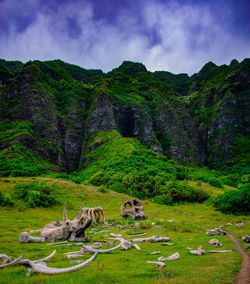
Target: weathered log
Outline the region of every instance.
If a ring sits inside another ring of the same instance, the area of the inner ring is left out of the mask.
[[[170,240],[170,238],[169,237],[165,237],[151,236],[153,237],[143,238],[139,238],[133,239],[130,241],[135,242],[143,242],[141,243],[148,241],[153,242],[151,243],[158,242],[165,242]]]
[[[87,254],[91,253],[90,250],[89,249],[94,249],[98,249],[102,247],[102,244],[100,243],[95,243],[91,245],[87,245],[86,247],[90,248],[88,249],[84,249],[82,246],[82,243],[75,243],[77,244],[72,244],[72,246],[81,246],[81,247],[80,251],[77,251],[64,253],[65,255],[76,254]]]
[[[66,258],[69,259],[81,257],[86,256],[83,254],[72,254],[70,255],[65,255]]]
[[[207,243],[211,244],[215,244],[219,242],[218,239],[212,239]]]
[[[20,232],[19,238],[19,242],[22,243],[38,243],[45,242],[46,239],[43,237],[34,237],[30,236],[28,232],[22,232],[21,234]]]
[[[204,254],[206,252],[203,250],[190,250],[190,252],[191,254],[200,256]]]
[[[67,214],[66,203],[65,203],[63,211],[63,220],[61,221],[52,222],[41,229],[40,237],[34,237],[30,236],[27,232],[22,232],[19,236],[19,241],[23,243],[34,242],[42,242],[49,241],[53,242],[59,239],[68,239],[71,241],[83,241],[85,238],[85,232],[87,228],[91,225],[92,220],[86,216],[82,214],[83,210],[83,204],[77,213],[72,221],[69,219]]]
[[[1,264],[2,265],[6,264],[11,262],[11,257],[10,257],[5,254],[0,254]]]
[[[180,256],[178,252],[175,253],[175,254],[168,256],[170,257],[165,258],[162,256],[158,258],[158,261],[162,262],[166,261],[170,261],[177,260],[181,257]]]
[[[44,258],[37,260],[32,261],[32,262],[37,263],[49,260],[51,258],[55,255],[56,251],[55,249],[50,255]]]
[[[126,218],[130,216],[133,219],[145,219],[146,217],[145,213],[143,211],[143,207],[141,203],[136,199],[132,199],[124,202],[121,207],[121,216],[124,218]]]
[[[0,268],[2,268],[12,266],[16,264],[21,260],[23,256],[20,256],[20,257],[11,262],[1,265],[0,264]]]
[[[160,251],[153,251],[155,252],[151,252],[150,255],[160,254]]]
[[[132,246],[138,250],[142,250],[141,249],[137,244],[132,244]]]
[[[119,234],[110,233],[110,236],[113,237],[117,238],[121,238],[122,236],[123,235]]]
[[[52,275],[56,274],[73,272],[81,269],[87,266],[88,265],[97,257],[98,253],[99,252],[95,252],[95,254],[89,258],[89,259],[84,262],[75,266],[70,267],[66,268],[58,268],[48,267],[43,263],[35,263],[29,260],[29,259],[24,260],[23,259],[21,264],[28,267],[26,275],[28,276],[31,274],[30,273],[34,272]]]
[[[115,247],[113,247],[109,249],[102,250],[98,250],[91,248],[88,246],[86,246],[82,244],[81,247],[84,249],[94,253],[97,252],[101,254],[103,254],[111,252],[119,248],[120,246],[121,248],[122,243],[121,243]]]

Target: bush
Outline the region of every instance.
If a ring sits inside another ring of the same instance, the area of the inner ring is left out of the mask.
[[[173,205],[173,200],[171,196],[167,194],[162,194],[164,195],[159,195],[154,197],[152,200],[154,202],[159,203],[157,204],[169,205]]]
[[[172,198],[173,202],[199,202],[199,203],[203,202],[210,197],[209,196],[208,194],[202,190],[195,189],[187,185],[181,183],[177,181],[170,181],[165,184],[167,185],[160,188],[161,195],[168,195]]]
[[[103,171],[100,171],[91,176],[89,180],[91,184],[95,186],[99,186],[103,184],[107,184],[106,183],[108,180],[108,178]]]
[[[176,177],[177,180],[182,180],[189,179],[189,175],[187,171],[183,168],[177,168]]]
[[[112,190],[120,193],[126,193],[127,191],[126,187],[122,184],[124,183],[117,182],[113,184],[109,187],[111,191]]]
[[[104,193],[108,192],[107,191],[106,187],[102,185],[102,187],[101,185],[98,189],[98,192]]]
[[[237,190],[231,190],[220,196],[216,198],[214,202],[214,206],[222,212],[225,213],[229,214],[242,215],[249,215],[250,213],[250,182],[249,184],[243,185]]]
[[[13,177],[20,176],[38,176],[48,172],[48,170],[44,167],[27,160],[28,161],[16,158],[10,159],[5,157],[1,157],[0,160],[0,175],[1,177],[8,176],[15,176]]]
[[[15,185],[14,190],[14,194],[17,199],[21,199],[25,201],[29,207],[50,207],[55,205],[60,204],[60,199],[58,196],[58,192],[57,185],[53,184],[48,184],[44,182],[35,182],[23,183],[23,182]]]
[[[14,205],[14,202],[10,195],[9,193],[8,195],[8,193],[4,195],[0,190],[0,205],[3,206],[10,206]]]
[[[223,188],[224,186],[221,180],[217,178],[210,178],[209,180],[209,184],[212,186],[219,188]]]

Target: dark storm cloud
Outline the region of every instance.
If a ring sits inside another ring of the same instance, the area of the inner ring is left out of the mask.
[[[73,1],[65,0],[0,0],[0,58],[15,59],[25,61],[36,59],[47,60],[56,58],[88,68],[100,68],[106,71],[118,66],[124,60],[140,61],[144,63],[149,70],[169,70],[176,73],[181,72],[194,73],[208,61],[213,61],[218,64],[229,63],[232,58],[242,59],[250,56],[249,51],[250,40],[249,33],[250,29],[249,16],[249,1],[217,0],[186,1],[182,0],[175,1],[167,0],[77,0]]]

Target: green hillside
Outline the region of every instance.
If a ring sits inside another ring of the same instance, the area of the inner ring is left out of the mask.
[[[127,239],[132,239],[127,234],[145,232],[147,238],[154,235],[170,237],[172,246],[163,246],[159,243],[139,243],[141,250],[132,248],[127,251],[117,250],[108,254],[100,254],[94,262],[78,272],[62,274],[52,276],[35,273],[28,277],[25,274],[26,268],[22,266],[15,266],[0,270],[0,283],[73,283],[85,281],[89,283],[131,283],[131,277],[138,283],[188,283],[229,283],[235,277],[240,266],[241,258],[228,236],[217,236],[225,250],[233,250],[229,254],[213,254],[207,253],[202,256],[191,255],[185,247],[196,249],[201,246],[207,251],[215,248],[207,243],[212,237],[207,236],[206,231],[229,222],[233,225],[224,227],[235,235],[241,242],[243,246],[247,248],[241,240],[241,236],[246,235],[250,229],[249,217],[226,215],[214,210],[212,206],[203,204],[169,206],[156,204],[149,201],[142,201],[148,219],[144,221],[139,221],[139,227],[120,229],[115,224],[134,224],[135,222],[123,220],[120,216],[120,205],[131,196],[108,190],[104,192],[97,187],[80,185],[68,181],[49,178],[0,178],[0,187],[4,194],[13,194],[15,186],[22,182],[30,183],[31,182],[44,181],[60,191],[61,204],[48,208],[29,208],[24,201],[16,201],[15,206],[0,207],[1,227],[0,241],[1,253],[17,257],[22,254],[24,258],[37,259],[42,258],[50,254],[56,248],[45,243],[39,243],[19,244],[18,237],[20,232],[39,229],[53,220],[62,220],[63,201],[67,201],[69,219],[74,216],[83,201],[85,207],[102,206],[107,220],[110,225],[110,231],[91,235],[92,228],[101,231],[105,228],[92,225],[88,230],[87,236],[91,238],[89,245],[98,240],[106,240],[113,233],[118,233]],[[68,267],[76,264],[65,258],[63,253],[71,251],[77,251],[80,247],[66,246],[56,247],[57,254],[47,262],[48,266],[55,267]],[[181,255],[179,260],[167,262],[163,269],[157,269],[154,264],[149,264],[145,261],[155,261],[162,255],[166,257],[177,252]],[[72,260],[86,260],[91,255],[85,255]],[[210,193],[215,191],[213,187],[203,184]],[[238,228],[235,224],[242,221],[246,226]],[[154,251],[160,251],[159,255],[149,255]],[[104,248],[108,248],[107,244],[102,242]]]

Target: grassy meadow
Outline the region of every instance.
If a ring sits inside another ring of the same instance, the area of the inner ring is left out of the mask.
[[[170,237],[173,246],[163,246],[159,243],[138,243],[141,250],[132,248],[127,251],[117,250],[108,254],[100,254],[91,264],[79,271],[51,276],[35,273],[28,277],[25,275],[26,267],[18,266],[2,269],[0,273],[0,283],[130,283],[132,279],[136,283],[232,283],[239,269],[241,261],[241,255],[235,250],[234,245],[228,236],[207,236],[206,229],[212,229],[229,222],[233,225],[225,228],[240,240],[242,236],[250,233],[250,219],[246,216],[240,216],[226,215],[214,209],[208,201],[202,204],[195,203],[170,206],[153,203],[148,200],[142,201],[148,219],[144,221],[139,221],[139,227],[120,229],[116,226],[112,227],[110,231],[94,234],[87,234],[93,239],[89,244],[93,243],[97,240],[104,240],[104,237],[109,237],[111,232],[121,234],[126,239],[132,239],[137,237],[129,237],[128,234],[139,232],[145,232],[147,238],[154,235]],[[28,182],[36,180],[45,181],[49,183],[56,183],[60,189],[61,204],[50,208],[28,208],[23,201],[19,200],[12,206],[0,207],[0,252],[10,256],[28,258],[32,260],[42,258],[48,255],[54,250],[54,246],[48,246],[47,243],[19,244],[18,237],[20,232],[39,229],[52,221],[62,220],[63,202],[67,201],[68,217],[73,219],[83,200],[86,207],[102,206],[108,222],[116,224],[128,224],[130,221],[124,221],[120,215],[121,203],[130,198],[128,195],[108,190],[101,192],[98,187],[82,185],[68,181],[50,178],[20,178],[0,178],[0,188],[3,193],[12,193],[17,182]],[[69,262],[73,260],[86,260],[91,255],[85,255],[79,258],[69,260],[64,257],[63,253],[71,251],[77,251],[80,247],[62,246],[57,248],[57,254],[46,263],[50,267],[66,267],[78,264]],[[185,248],[189,247],[196,249],[201,245],[205,250],[216,249],[213,245],[207,244],[211,238],[217,238],[222,244],[222,250],[233,250],[229,254],[213,254],[207,253],[202,256],[191,255]],[[154,264],[149,264],[145,261],[156,261],[161,256],[166,257],[176,252],[180,253],[180,260],[169,262],[161,269],[157,269]],[[225,190],[213,187],[203,182],[199,186],[194,182],[191,186],[196,186],[208,192],[212,197]],[[245,226],[240,228],[236,227],[237,222],[244,222]],[[149,255],[154,251],[160,251],[160,255]],[[241,241],[244,248],[249,249],[246,244]],[[95,227],[98,232],[104,228]],[[103,248],[108,248],[107,244],[103,244]],[[39,235],[34,232],[33,236]],[[92,226],[87,232],[91,231]]]

